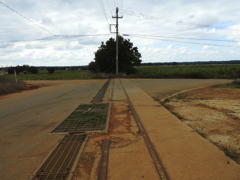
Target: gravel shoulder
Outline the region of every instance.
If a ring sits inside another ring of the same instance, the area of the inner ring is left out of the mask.
[[[193,90],[188,92],[182,93],[167,99],[163,102],[164,106],[186,124],[192,128],[197,132],[203,137],[207,139],[223,151],[230,157],[240,165],[240,98],[240,90],[238,89],[219,88],[211,86],[212,87],[207,87]]]

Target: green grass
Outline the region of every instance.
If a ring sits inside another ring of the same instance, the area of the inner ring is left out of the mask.
[[[135,67],[138,72],[134,74],[125,76],[131,78],[181,78],[204,79],[232,79],[236,78],[240,76],[240,65],[176,65],[174,66],[145,66]],[[33,80],[47,80],[70,79],[91,79],[108,78],[115,75],[111,74],[99,73],[98,74],[85,70],[57,70],[52,74],[48,74],[48,71],[45,69],[40,69],[38,74],[34,74],[18,75],[18,79]],[[14,78],[14,75],[9,75],[10,78]]]
[[[47,71],[43,70],[41,70],[38,74],[34,74],[18,75],[17,76],[18,79],[29,80],[51,80],[68,79],[87,79],[104,78],[108,78],[108,75],[104,74],[105,73],[100,74],[96,74],[89,71],[83,70],[67,70],[69,71],[61,70],[57,70],[52,74],[48,74]],[[10,75],[7,77],[11,78],[14,78],[14,75]]]
[[[220,85],[216,86],[222,88],[227,88],[240,89],[240,82],[234,81],[231,83]]]
[[[139,71],[132,77],[147,78],[187,78],[206,79],[230,79],[237,78],[239,75],[240,69],[240,65],[176,65],[174,66],[148,66],[134,67]]]

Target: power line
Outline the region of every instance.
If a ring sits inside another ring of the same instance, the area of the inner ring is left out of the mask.
[[[180,20],[176,20],[160,17],[156,16],[152,16],[148,15],[138,12],[126,10],[122,11],[124,12],[128,12],[130,14],[128,15],[139,17],[144,17],[148,19],[153,19],[158,20],[156,21],[163,20],[173,22],[178,24],[193,25],[191,26],[203,27],[210,28],[208,27],[217,28],[224,28],[226,27],[216,26],[215,26],[203,24],[188,22]],[[239,31],[239,29],[238,29],[230,29],[228,30]]]
[[[97,17],[99,17],[98,14],[103,12],[101,11],[97,13],[87,14],[83,16],[78,16],[71,18],[65,18],[56,20],[52,23],[53,22],[49,23],[43,23],[44,25],[49,26],[55,26],[67,23],[70,23],[75,21],[79,21],[83,20],[78,18],[81,17],[85,17],[89,18],[89,16],[93,15]],[[17,31],[21,31],[30,29],[38,28],[36,27],[31,26],[31,28],[30,27],[22,26],[16,26],[14,27],[10,27],[2,29],[0,29],[0,33],[5,33],[4,31],[10,32]],[[107,13],[109,12],[107,11],[106,11]]]
[[[113,16],[109,3],[109,1],[107,0],[108,7],[110,11],[112,16]]]
[[[55,34],[49,31],[43,27],[39,25],[25,16],[19,13],[15,10],[10,7],[2,2],[1,0],[0,3],[2,4],[9,9],[19,15],[27,20],[32,23],[36,26],[37,26],[50,34],[55,36]]]
[[[229,42],[240,42],[240,41],[231,40],[215,39],[210,39],[198,38],[184,37],[168,36],[151,35],[136,34],[128,34],[131,35],[135,36],[148,37],[153,37],[168,38],[183,39],[193,40],[208,41],[214,41]]]
[[[214,44],[206,43],[195,42],[181,41],[173,40],[158,38],[154,38],[150,36],[151,37],[144,37],[135,35],[131,35],[131,36],[139,38],[149,39],[156,40],[167,41],[180,43],[195,44],[204,45],[215,46],[230,47],[240,47],[240,46],[225,45]]]
[[[122,0],[121,1],[121,11],[123,17],[123,5]]]
[[[60,41],[74,41],[72,40],[60,40],[63,39],[67,39],[74,38],[75,41],[77,39],[75,38],[83,37],[87,39],[90,38],[95,38],[97,36],[108,36],[112,34],[94,34],[92,35],[61,35],[51,36],[43,38],[31,40],[14,41],[0,41],[3,42],[8,43],[12,43],[14,44],[3,46],[5,47],[0,47],[1,48],[9,47],[10,46],[24,44],[32,42],[41,41],[57,41],[55,40]]]
[[[109,24],[106,14],[104,6],[103,0],[98,0],[98,2],[102,10],[103,14],[104,15],[107,22],[107,24]]]

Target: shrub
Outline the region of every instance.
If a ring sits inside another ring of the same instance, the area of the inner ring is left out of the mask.
[[[32,74],[37,74],[38,73],[38,69],[36,67],[32,66],[28,68],[28,72]]]
[[[47,69],[49,74],[50,72],[51,74],[54,73],[55,69],[54,67],[48,67]]]

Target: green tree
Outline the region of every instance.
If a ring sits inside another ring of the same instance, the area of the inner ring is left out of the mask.
[[[16,72],[17,74],[22,73],[28,73],[37,74],[38,72],[38,71],[37,67],[26,65],[20,66],[18,65],[14,67],[9,67],[8,69],[8,73],[10,74],[14,74],[16,70]]]
[[[115,39],[111,38],[105,43],[103,41],[101,45],[95,53],[95,59],[94,57],[95,63],[93,60],[89,65],[89,70],[96,72],[114,73],[116,69],[116,43]],[[141,63],[141,55],[138,51],[138,47],[133,47],[133,43],[131,43],[129,39],[127,40],[120,36],[119,37],[119,53],[118,57],[119,61],[119,72],[126,73],[130,74],[136,72],[134,66],[139,66]]]
[[[54,73],[55,69],[54,67],[49,67],[45,69],[47,69],[49,71],[47,72],[51,74]]]

